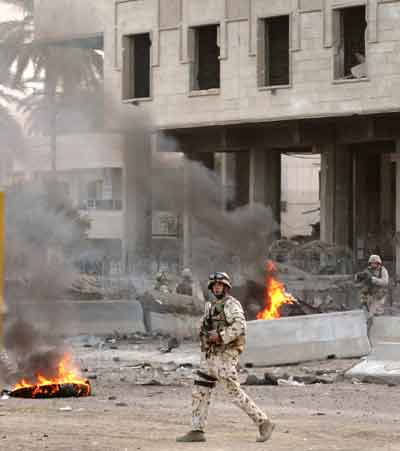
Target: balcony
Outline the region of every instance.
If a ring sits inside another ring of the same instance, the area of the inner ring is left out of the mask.
[[[82,170],[108,168],[123,168],[123,154],[124,138],[121,134],[113,133],[82,133],[80,134],[74,134],[58,135],[56,145],[56,171],[63,171]],[[32,151],[27,157],[26,167],[31,171],[47,171],[51,170],[51,158],[50,137],[35,137],[30,140],[29,145]]]
[[[93,199],[89,199],[84,202],[82,210],[98,210],[115,211],[122,210],[122,200],[116,199],[102,199],[98,200]]]

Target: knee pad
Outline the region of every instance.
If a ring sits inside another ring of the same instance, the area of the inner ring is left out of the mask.
[[[199,370],[197,372],[198,380],[197,378],[194,382],[195,385],[201,386],[209,388],[214,388],[216,384],[217,380],[218,379],[205,373]]]

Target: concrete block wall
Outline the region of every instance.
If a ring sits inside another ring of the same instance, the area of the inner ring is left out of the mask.
[[[138,103],[140,110],[149,114],[154,125],[167,128],[206,124],[273,120],[394,110],[400,106],[400,31],[398,24],[400,1],[372,0],[359,1],[349,0],[269,0],[149,0],[145,1],[129,0],[57,0],[37,0],[35,4],[37,37],[41,39],[64,39],[104,32],[105,42],[105,69],[106,119],[110,127],[119,125],[119,113],[123,112],[134,119],[138,111],[129,104],[123,104],[121,94],[122,36],[126,34],[151,32],[152,44],[152,100]],[[365,4],[367,13],[367,44],[368,80],[333,81],[333,47],[334,41],[332,21],[334,8]],[[281,14],[291,14],[291,86],[273,91],[257,87],[257,36],[258,19]],[[221,73],[221,89],[212,95],[197,95],[190,92],[189,80],[191,57],[189,42],[189,27],[211,23],[220,23]]]
[[[131,105],[121,104],[121,43],[123,34],[152,30],[152,101],[139,102],[139,108],[149,114],[157,126],[169,128],[206,124],[258,121],[347,114],[356,112],[361,113],[391,110],[400,106],[400,59],[397,55],[400,44],[400,34],[396,27],[396,18],[400,13],[400,1],[389,2],[370,0],[366,2],[368,22],[367,37],[367,51],[369,76],[367,80],[333,81],[333,51],[332,12],[334,8],[352,6],[358,3],[351,0],[331,0],[324,5],[320,0],[294,0],[266,1],[256,0],[228,1],[220,0],[214,1],[181,0],[181,9],[173,2],[172,12],[168,15],[158,1],[154,0],[146,2],[127,2],[119,6],[116,39],[111,39],[113,31],[108,20],[106,47],[106,89],[110,99],[110,111],[135,114]],[[280,14],[291,14],[291,87],[277,89],[273,94],[270,89],[257,88],[257,19]],[[220,23],[221,65],[221,87],[219,92],[199,95],[190,92],[189,78],[191,57],[188,45],[188,27],[209,23]],[[110,118],[119,116],[111,113]],[[178,25],[180,17],[183,25]],[[115,57],[117,64],[112,64]],[[164,27],[160,22],[161,15]],[[181,15],[174,20],[176,14]]]

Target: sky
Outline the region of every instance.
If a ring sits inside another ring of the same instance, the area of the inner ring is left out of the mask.
[[[5,4],[0,1],[0,21],[5,21],[13,19],[17,17],[20,12],[19,8],[16,7],[12,5],[6,4]]]

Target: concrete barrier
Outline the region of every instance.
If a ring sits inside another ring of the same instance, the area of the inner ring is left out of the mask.
[[[57,334],[70,336],[82,334],[102,335],[109,334],[116,330],[121,333],[144,332],[142,305],[136,301],[125,301],[59,301],[50,303],[37,302],[39,303],[19,303],[15,313],[17,317],[23,318],[28,320],[39,327],[49,329]]]
[[[246,350],[242,358],[242,364],[250,363],[256,366],[263,366],[296,363],[313,360],[321,360],[333,356],[340,358],[353,358],[367,355],[371,350],[368,338],[365,316],[363,310],[283,318],[277,320],[257,321],[248,322],[248,336]]]
[[[117,331],[121,333],[145,332],[142,306],[138,301],[128,300],[107,301],[90,300],[86,301],[27,302],[18,303],[13,313],[19,318],[27,319],[40,328],[51,329],[58,334],[71,336],[83,334],[94,335],[104,335]],[[200,317],[176,314],[149,312],[149,319],[152,332],[160,332],[166,334],[176,335],[180,337],[193,337],[197,335]]]
[[[373,343],[386,342],[397,342],[400,346],[400,317],[388,316],[381,316],[374,318],[370,333],[371,340]]]
[[[368,357],[356,365],[346,373],[346,377],[351,379],[355,378],[361,381],[400,385],[400,317],[381,316],[374,318],[370,333],[372,345],[372,352]]]
[[[376,360],[373,358],[367,358],[359,363],[347,372],[346,371],[345,378],[356,379],[363,382],[378,383],[400,385],[400,362],[392,360]]]
[[[152,332],[160,332],[164,334],[170,334],[182,338],[197,337],[200,321],[200,317],[192,317],[185,315],[179,315],[164,313],[163,314],[152,312],[150,314]]]

